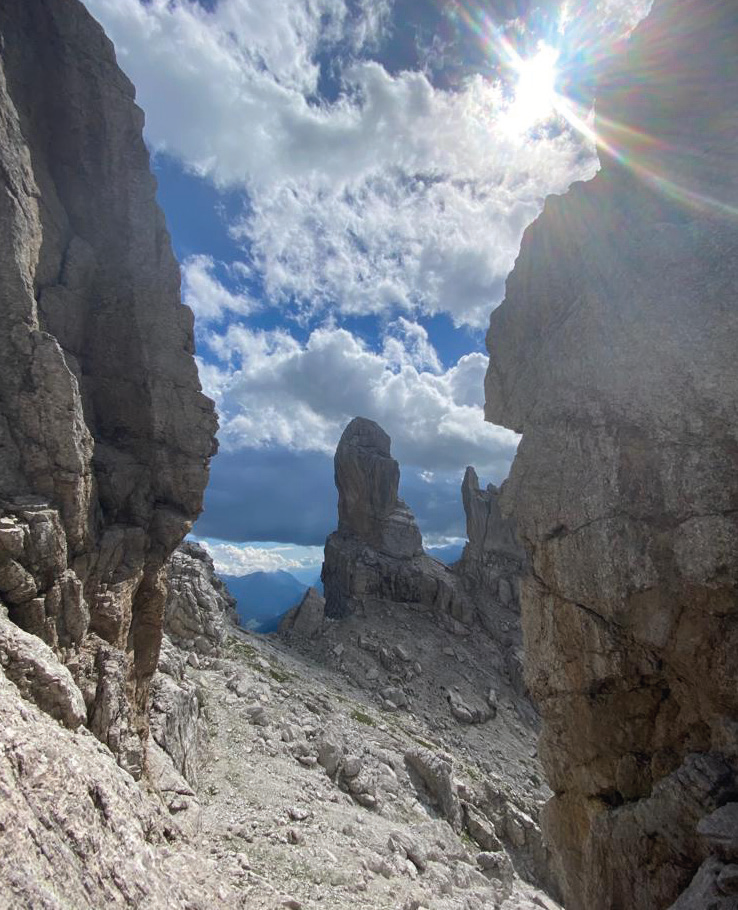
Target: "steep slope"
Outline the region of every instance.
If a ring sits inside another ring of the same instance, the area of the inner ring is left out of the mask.
[[[659,909],[670,906],[704,867],[677,907],[736,907],[729,862],[736,849],[704,835],[708,815],[738,796],[738,359],[738,157],[738,19],[729,0],[656,0],[650,17],[637,29],[625,52],[601,78],[596,122],[602,141],[602,170],[594,180],[548,202],[541,217],[527,232],[503,305],[492,316],[488,338],[487,417],[524,434],[503,498],[503,511],[514,512],[532,567],[521,592],[528,682],[544,716],[540,752],[555,796],[547,811],[547,828],[561,860],[568,910]]]
[[[179,274],[155,195],[155,186],[141,132],[144,117],[134,103],[134,89],[117,66],[112,46],[78,0],[5,0],[0,7],[0,243],[2,324],[0,332],[0,595],[15,623],[49,643],[70,667],[85,699],[90,726],[136,777],[145,764],[148,686],[157,663],[164,607],[163,564],[200,510],[215,426],[212,403],[201,394],[193,355],[192,313],[179,302]]]

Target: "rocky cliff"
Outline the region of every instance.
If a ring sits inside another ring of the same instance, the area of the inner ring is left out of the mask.
[[[528,229],[503,305],[493,314],[488,338],[487,417],[524,434],[501,504],[505,513],[514,511],[532,568],[521,589],[528,681],[545,721],[539,750],[555,795],[547,810],[547,827],[562,866],[568,910],[647,908],[736,907],[736,829],[722,844],[714,832],[729,815],[738,791],[738,311],[738,159],[735,154],[738,125],[738,31],[734,4],[725,0],[656,0],[651,14],[600,80],[596,109],[603,169],[594,180],[548,201],[540,219]]]
[[[201,394],[193,354],[192,313],[180,303],[179,273],[156,197],[142,134],[143,115],[134,102],[134,89],[116,65],[113,47],[78,0],[4,0],[0,8],[0,309],[0,596],[15,624],[46,642],[71,672],[83,696],[88,725],[135,777],[144,768],[149,682],[158,661],[164,606],[163,565],[200,510],[215,427],[213,404]]]

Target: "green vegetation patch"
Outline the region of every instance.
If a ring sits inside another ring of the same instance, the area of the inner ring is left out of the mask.
[[[354,709],[350,715],[352,719],[367,726],[373,727],[377,727],[376,721],[368,714],[358,709]]]

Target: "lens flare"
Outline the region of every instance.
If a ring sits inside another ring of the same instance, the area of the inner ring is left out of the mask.
[[[520,129],[526,129],[554,115],[556,111],[556,91],[558,50],[541,42],[535,55],[527,59],[519,58],[513,61],[513,66],[517,73],[517,82],[513,101],[509,113],[512,123]]]

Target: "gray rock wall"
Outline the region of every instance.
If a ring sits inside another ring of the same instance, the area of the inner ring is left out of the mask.
[[[44,640],[68,664],[84,697],[90,726],[134,775],[142,773],[148,688],[159,654],[164,604],[162,566],[200,511],[216,423],[212,403],[201,394],[193,354],[192,313],[180,303],[178,271],[156,195],[142,134],[143,114],[134,104],[134,89],[117,66],[112,45],[78,0],[5,0],[0,6],[0,413],[0,596],[15,623]]]
[[[544,725],[540,751],[555,796],[547,810],[547,827],[563,869],[568,910],[657,909],[671,906],[705,862],[692,893],[715,895],[729,878],[697,824],[738,793],[738,314],[738,104],[738,27],[734,3],[723,0],[657,0],[650,16],[638,29],[621,57],[601,75],[596,119],[603,141],[619,149],[619,161],[601,149],[602,170],[591,183],[575,185],[565,197],[549,199],[541,218],[528,229],[503,305],[492,316],[488,338],[487,417],[524,434],[501,504],[508,515],[513,509],[532,569],[521,590],[528,684],[542,711]],[[720,907],[734,906],[735,894],[722,893]],[[683,897],[678,907],[706,906]]]

